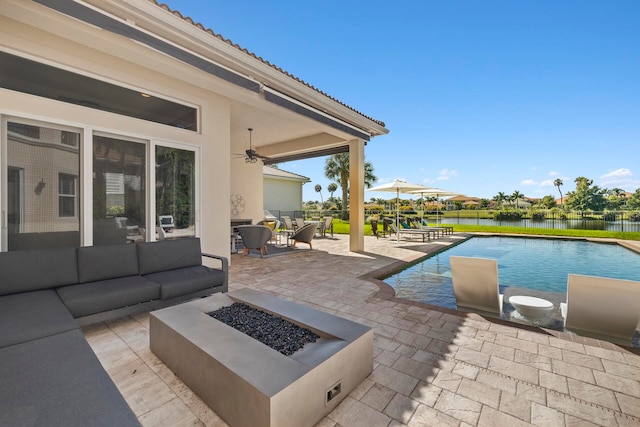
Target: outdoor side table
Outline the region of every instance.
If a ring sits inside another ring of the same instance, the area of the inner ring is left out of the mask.
[[[524,317],[535,319],[540,319],[545,317],[554,309],[554,304],[547,300],[540,298],[528,296],[511,296],[509,299],[509,303],[514,306],[517,312]]]

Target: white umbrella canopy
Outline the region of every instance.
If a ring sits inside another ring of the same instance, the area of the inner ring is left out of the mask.
[[[427,187],[419,184],[415,184],[400,180],[395,180],[395,181],[367,189],[367,191],[378,192],[392,192],[396,193],[396,227],[398,227],[399,221],[399,193],[408,194],[414,192],[425,191],[431,189],[431,187]],[[397,241],[399,241],[399,233],[397,233]]]
[[[419,190],[411,191],[410,194],[420,194],[423,199],[425,195],[428,196],[432,196],[438,199],[441,197],[454,196],[461,195],[461,193],[445,190],[437,188],[429,188],[425,190]],[[437,211],[437,222],[439,225],[439,204],[436,205]],[[421,221],[422,223],[422,216]]]

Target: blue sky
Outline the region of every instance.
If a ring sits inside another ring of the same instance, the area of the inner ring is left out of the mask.
[[[365,151],[366,160],[373,164],[378,185],[396,179],[447,189],[478,197],[491,198],[499,192],[510,194],[517,190],[528,197],[559,196],[552,180],[563,179],[562,194],[575,189],[574,179],[583,175],[602,188],[620,188],[633,193],[640,184],[640,1],[629,0],[417,1],[395,2],[372,0],[330,1],[267,1],[169,0],[169,6],[365,114],[385,122],[390,134],[370,140]],[[309,177],[313,181],[304,186],[304,200],[320,200],[313,187],[320,183],[326,200],[329,181],[324,175],[325,157],[281,164],[280,168]],[[388,193],[365,192],[365,200],[375,197],[390,198]]]

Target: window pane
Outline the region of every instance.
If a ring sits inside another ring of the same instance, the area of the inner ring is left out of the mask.
[[[80,224],[77,209],[79,202],[76,192],[76,177],[79,176],[80,166],[79,144],[80,138],[79,132],[58,129],[50,125],[42,126],[11,121],[7,123],[7,210],[8,214],[7,241],[9,251],[17,250],[80,245]],[[62,183],[60,176],[71,177],[71,182]],[[76,140],[75,146],[66,145],[65,140]],[[62,187],[67,191],[63,201],[60,196]]]
[[[195,155],[193,151],[156,146],[156,210],[158,217],[158,225],[164,230],[166,238],[190,237],[195,236]]]
[[[94,245],[102,245],[122,243],[129,241],[143,241],[145,234],[145,144],[128,141],[111,137],[95,135],[93,141],[93,204],[94,226],[93,233]]]

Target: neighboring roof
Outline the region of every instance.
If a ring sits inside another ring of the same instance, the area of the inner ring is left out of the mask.
[[[300,181],[305,183],[307,182],[311,182],[311,179],[307,177],[290,172],[280,169],[269,166],[263,165],[263,177],[276,178],[290,180],[295,180]]]
[[[372,121],[380,126],[385,127],[385,123],[368,116],[339,100],[331,96],[305,81],[297,77],[248,50],[235,43],[210,29],[205,27],[200,23],[187,16],[185,16],[177,10],[173,10],[166,4],[160,3],[156,0],[148,0],[148,1],[169,12],[202,30],[244,53],[258,60],[263,63],[313,90],[339,104],[367,119]]]
[[[470,197],[462,195],[458,195],[460,196],[455,196],[445,200],[447,202],[460,201],[464,202],[465,201],[479,201],[482,199],[475,197]]]

